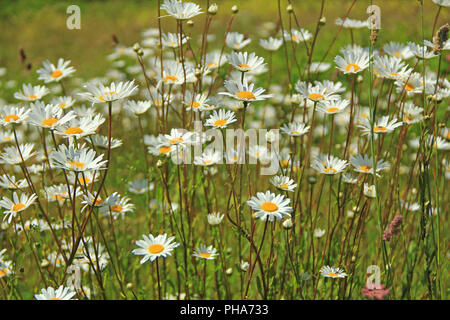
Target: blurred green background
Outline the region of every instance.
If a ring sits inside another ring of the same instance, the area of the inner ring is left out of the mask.
[[[140,40],[140,32],[148,27],[157,27],[157,0],[89,0],[77,1],[55,0],[0,0],[0,67],[8,68],[5,77],[31,81],[30,73],[35,76],[35,72],[43,60],[50,59],[53,63],[60,57],[72,60],[72,64],[78,70],[77,75],[83,78],[103,75],[110,64],[105,58],[113,49],[112,34],[116,35],[120,43],[129,46]],[[247,50],[258,50],[258,33],[263,23],[269,21],[277,24],[278,16],[278,0],[215,0],[219,7],[219,12],[212,24],[211,32],[217,34],[217,40],[209,46],[221,46],[227,22],[231,15],[231,8],[235,3],[240,10],[233,24],[232,30],[247,34],[254,40]],[[409,40],[419,42],[421,39],[420,8],[418,0],[376,0],[372,2],[381,8],[381,30],[378,44],[381,45],[390,40],[405,42]],[[337,28],[333,21],[338,17],[343,17],[353,0],[326,0],[324,11],[327,23],[320,32],[320,39],[315,50],[315,62],[320,59],[334,36]],[[292,0],[300,25],[313,32],[320,10],[321,0]],[[70,30],[66,29],[67,7],[73,3],[81,7],[81,30]],[[430,40],[433,22],[438,8],[431,0],[424,0],[425,34]],[[366,9],[370,0],[357,0],[350,14],[350,18],[367,19]],[[327,60],[331,61],[341,46],[350,43],[350,33],[343,29]],[[355,42],[364,45],[368,45],[368,29],[360,29],[355,32]],[[204,23],[204,14],[194,18],[193,34],[200,36]],[[25,50],[28,62],[32,64],[32,68],[29,72],[20,62],[19,51],[21,47]],[[175,24],[173,19],[162,18],[164,31],[174,31]],[[448,22],[450,17],[448,8],[444,8],[440,15],[438,26]],[[282,0],[281,4],[285,29],[289,26],[286,9],[288,1]],[[283,53],[280,49],[273,64],[283,66]],[[203,9],[206,7],[206,0],[197,0]],[[299,51],[299,55],[304,55],[304,51]]]

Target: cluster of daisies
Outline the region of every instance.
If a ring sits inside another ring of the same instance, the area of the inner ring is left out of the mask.
[[[292,229],[295,221],[294,199],[298,199],[306,159],[308,173],[327,176],[331,179],[336,176],[346,184],[359,185],[367,198],[379,197],[375,185],[370,183],[390,171],[392,164],[385,151],[374,159],[368,147],[372,138],[380,149],[387,135],[403,132],[423,122],[428,116],[416,98],[425,94],[429,99],[440,103],[450,96],[450,81],[429,69],[425,74],[418,71],[418,61],[437,59],[450,48],[448,39],[437,51],[435,43],[427,40],[422,43],[386,43],[380,51],[353,44],[341,48],[333,63],[312,61],[307,68],[312,80],[306,81],[303,77],[294,84],[291,93],[286,93],[280,85],[271,83],[271,56],[285,46],[292,48],[305,45],[314,38],[312,32],[303,28],[268,33],[258,44],[270,58],[269,62],[249,49],[252,39],[238,32],[227,32],[223,48],[206,51],[206,43],[215,43],[214,34],[198,40],[204,50],[197,58],[182,55],[195,39],[190,35],[178,33],[160,33],[159,29],[144,30],[142,42],[132,47],[118,45],[108,57],[113,67],[104,78],[92,79],[78,89],[67,91],[67,83],[77,72],[70,62],[60,58],[56,64],[47,61],[37,70],[39,85],[25,84],[14,94],[15,103],[0,105],[0,161],[2,168],[0,175],[0,187],[4,190],[0,205],[3,217],[2,230],[11,230],[16,233],[48,232],[58,245],[40,262],[40,266],[66,269],[75,267],[83,271],[83,277],[97,276],[112,262],[107,245],[94,237],[77,235],[75,231],[84,229],[93,211],[114,222],[137,211],[130,197],[101,189],[110,170],[111,149],[131,147],[111,135],[111,118],[120,113],[123,130],[141,130],[146,159],[158,167],[165,162],[186,159],[195,147],[201,147],[203,152],[193,158],[193,165],[203,167],[204,176],[222,175],[221,164],[236,164],[247,158],[262,164],[279,163],[279,170],[268,179],[269,186],[257,185],[257,191],[245,203],[253,219],[259,219],[266,224],[281,221],[283,229]],[[223,132],[228,128],[262,128],[279,129],[281,133],[281,150],[274,149],[274,135],[266,134],[269,145],[253,145],[244,152],[239,147],[220,151],[208,147],[215,135],[193,129],[195,122],[203,128]],[[182,240],[164,233],[154,235],[147,233],[133,243],[137,246],[130,253],[141,257],[140,264],[170,257]],[[390,86],[388,101],[381,101],[375,118],[369,106],[362,106],[353,88],[362,82],[369,71],[376,80]],[[196,16],[204,13],[198,4],[176,0],[165,0],[160,8],[177,21],[180,30]],[[35,295],[35,299],[60,300],[90,297],[95,294],[88,286],[60,286],[56,289],[50,286]],[[148,177],[148,166],[145,177],[128,181],[127,192],[141,198],[167,183],[163,178]],[[408,142],[412,148],[419,148],[422,142],[441,152],[450,150],[450,130],[444,128],[424,142],[417,137]],[[212,261],[223,253],[208,243],[199,243],[191,253],[194,258]],[[173,213],[181,207],[175,198],[172,203],[146,198],[148,208]],[[346,29],[371,28],[368,21],[338,18],[334,24]],[[5,248],[0,253],[0,278],[14,274],[14,262],[3,257],[7,254]],[[324,277],[343,278],[348,274],[339,267],[323,266],[318,273]],[[333,68],[353,87],[348,89],[342,81],[318,80],[321,74]],[[204,219],[212,228],[223,223],[225,214],[210,211]],[[253,272],[255,261],[239,260],[239,270]],[[419,211],[419,205],[402,198],[401,203],[409,211]],[[313,238],[322,238],[328,231],[317,227],[310,231]],[[340,148],[332,147],[339,135],[349,136]],[[446,180],[450,178],[450,161],[443,160]],[[206,14],[214,15],[219,7],[212,4]],[[58,215],[49,217],[49,202]],[[307,156],[295,148],[305,144]],[[442,6],[449,6],[447,1],[432,0]],[[98,134],[108,126],[108,135]],[[267,89],[258,85],[267,80]],[[292,106],[288,112],[281,106]],[[328,148],[322,144],[329,140]]]

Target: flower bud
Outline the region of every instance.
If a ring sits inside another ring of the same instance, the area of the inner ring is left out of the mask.
[[[208,9],[208,14],[213,15],[215,15],[218,11],[218,6],[215,2],[213,5],[212,3]]]
[[[233,5],[231,9],[233,14],[237,14],[239,10],[237,6],[238,5]]]
[[[288,13],[292,13],[293,12],[293,8],[291,4],[289,4],[286,9]]]

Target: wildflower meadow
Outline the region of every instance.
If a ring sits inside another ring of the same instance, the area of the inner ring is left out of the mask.
[[[449,213],[450,145],[449,107],[450,83],[449,0],[256,0],[240,1],[216,0],[48,1],[34,0],[3,2],[0,9],[0,247],[0,300],[446,300],[449,296]]]

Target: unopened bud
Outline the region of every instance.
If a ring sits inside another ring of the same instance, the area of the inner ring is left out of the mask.
[[[135,43],[133,46],[133,49],[136,53],[140,48],[141,50],[141,45],[140,47],[139,43]]]
[[[284,220],[282,224],[283,228],[287,229],[291,229],[293,227],[293,223],[291,219],[289,218],[285,220],[285,222]]]
[[[208,14],[213,15],[215,15],[218,11],[218,5],[215,3],[211,5],[210,6],[208,9]]]
[[[323,25],[322,26],[326,24],[326,18],[324,15],[319,21],[319,25]]]
[[[233,14],[237,14],[239,10],[237,6],[238,5],[233,5],[231,9]]]
[[[194,24],[193,20],[189,20],[185,23],[190,27],[193,27],[194,25]]]
[[[293,12],[293,8],[291,4],[289,4],[286,9],[288,13],[292,13]]]

